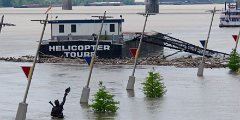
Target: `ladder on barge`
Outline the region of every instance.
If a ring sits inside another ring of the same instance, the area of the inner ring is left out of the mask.
[[[205,48],[200,47],[195,45],[181,40],[170,36],[166,34],[159,33],[157,32],[156,34],[150,35],[144,34],[143,42],[150,43],[148,44],[153,44],[177,50],[186,52],[198,55],[203,55],[204,49]],[[225,59],[229,58],[229,54],[223,52],[213,51],[215,50],[206,49],[205,56],[207,57],[220,58]],[[137,34],[135,38],[133,39],[137,40],[140,39],[141,34]]]

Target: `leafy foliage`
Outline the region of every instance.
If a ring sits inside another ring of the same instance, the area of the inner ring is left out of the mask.
[[[95,112],[103,112],[101,113],[109,112],[113,112],[113,113],[117,111],[120,108],[115,105],[119,104],[119,102],[114,101],[114,98],[113,100],[114,95],[112,95],[107,91],[105,86],[104,86],[102,81],[99,82],[99,87],[100,87],[97,93],[94,95],[93,104],[89,105],[94,111]]]
[[[152,98],[161,97],[165,94],[167,90],[166,91],[166,87],[163,82],[161,82],[163,79],[158,72],[154,72],[154,70],[151,71],[147,73],[149,73],[148,76],[147,78],[146,76],[146,81],[141,84],[145,85],[143,87],[144,94],[148,97]]]
[[[235,48],[231,53],[230,55],[229,62],[227,65],[231,71],[236,72],[239,70],[240,66],[240,55],[236,52]]]

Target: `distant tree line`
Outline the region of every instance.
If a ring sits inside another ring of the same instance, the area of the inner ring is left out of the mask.
[[[46,5],[50,5],[50,4],[54,5],[58,5],[62,4],[62,1],[64,0],[0,0],[0,6],[3,7],[11,7],[25,5],[33,4]],[[75,6],[80,5],[85,5],[86,3],[93,2],[123,2],[125,4],[134,4],[134,0],[72,0],[72,4]]]

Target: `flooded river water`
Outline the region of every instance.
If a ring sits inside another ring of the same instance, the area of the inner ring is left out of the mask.
[[[120,102],[119,109],[116,114],[97,114],[87,107],[79,104],[82,88],[86,85],[90,67],[85,64],[50,64],[42,63],[36,65],[27,101],[28,105],[27,120],[51,120],[50,114],[51,106],[48,102],[57,99],[61,101],[65,88],[71,86],[71,91],[64,106],[64,110],[65,120],[101,120],[105,119],[112,120],[238,120],[240,116],[240,76],[229,73],[229,69],[225,68],[215,69],[205,69],[204,73],[204,77],[197,77],[197,68],[182,68],[159,66],[148,66],[138,65],[136,71],[136,80],[134,93],[126,91],[127,80],[132,71],[133,66],[129,65],[114,66],[112,65],[95,65],[90,85],[90,99],[89,103],[98,89],[98,82],[102,80],[108,91],[115,95],[115,99]],[[211,9],[215,6],[220,10],[224,5],[162,5],[160,8],[160,14],[154,16],[150,16],[147,26],[147,31],[156,31],[166,33],[183,40],[200,46],[199,40],[206,38],[210,20],[211,14],[206,13],[207,10]],[[0,8],[0,12],[5,14],[6,21],[18,25],[15,27],[4,27],[0,37],[0,56],[14,56],[33,55],[36,50],[37,42],[39,39],[42,25],[36,22],[31,22],[32,19],[44,19],[45,8],[33,9]],[[27,83],[26,77],[19,66],[30,65],[33,63],[17,63],[0,61],[0,89],[1,93],[0,102],[0,120],[14,120],[18,107],[18,103],[22,101]],[[118,17],[121,13],[125,20],[124,27],[124,31],[141,31],[144,18],[134,13],[145,11],[143,6],[123,6],[119,7],[74,7],[74,11],[63,11],[59,8],[53,8],[52,13],[52,20],[58,15],[58,19],[71,18],[86,18],[92,15],[100,15],[106,10],[110,16]],[[234,42],[230,35],[237,34],[239,28],[218,28],[220,14],[216,14],[209,43],[209,48],[229,53],[234,46]],[[167,91],[164,97],[157,99],[147,99],[142,92],[142,83],[148,73],[153,67],[163,76]],[[44,39],[48,39],[50,34],[48,26]]]
[[[126,66],[96,65],[94,69],[92,78],[90,84],[91,91],[90,94],[90,101],[98,89],[98,82],[103,81],[110,93],[115,94],[115,100],[120,102],[120,108],[116,114],[95,114],[89,107],[79,105],[82,88],[86,85],[89,69],[88,65],[66,64],[37,64],[27,101],[29,105],[28,107],[27,120],[50,120],[51,105],[47,102],[57,99],[62,100],[64,89],[70,86],[71,90],[64,107],[65,120],[107,119],[114,120],[146,120],[150,119],[155,120],[205,120],[209,119],[214,120],[238,120],[240,113],[240,79],[238,75],[229,74],[228,69],[223,68],[219,69],[205,69],[204,77],[197,77],[196,74],[197,68],[191,68],[160,67],[156,66],[138,66],[135,74],[136,78],[135,88],[134,92],[130,92],[126,91],[127,80],[132,70],[132,66]],[[2,120],[13,120],[15,116],[18,104],[23,98],[27,82],[25,76],[21,71],[20,66],[29,64],[25,63],[20,63],[0,62],[0,77],[1,81],[0,88],[1,93],[0,106],[0,115]],[[147,75],[148,71],[152,69],[154,67],[156,71],[160,72],[164,79],[164,82],[167,88],[167,92],[165,96],[159,99],[147,99],[142,92],[142,86],[141,84]]]

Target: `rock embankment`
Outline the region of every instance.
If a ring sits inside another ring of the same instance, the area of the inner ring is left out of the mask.
[[[171,59],[165,59],[157,57],[153,57],[141,58],[140,57],[137,64],[146,65],[150,65],[167,66],[186,67],[198,67],[199,64],[201,60],[201,57],[198,57],[194,58],[191,56],[187,56],[189,57],[183,57]],[[98,57],[95,61],[95,64],[115,65],[133,65],[134,63],[134,58],[113,59],[98,59]],[[65,58],[54,57],[50,58],[42,58],[37,61],[40,63],[71,63],[86,64],[85,60],[83,59],[73,59]],[[219,59],[215,58],[205,58],[205,67],[208,68],[222,68],[226,67],[228,61],[226,60]],[[17,62],[33,62],[34,58],[33,56],[24,56],[16,58],[14,57],[0,57],[0,60],[4,61]]]

